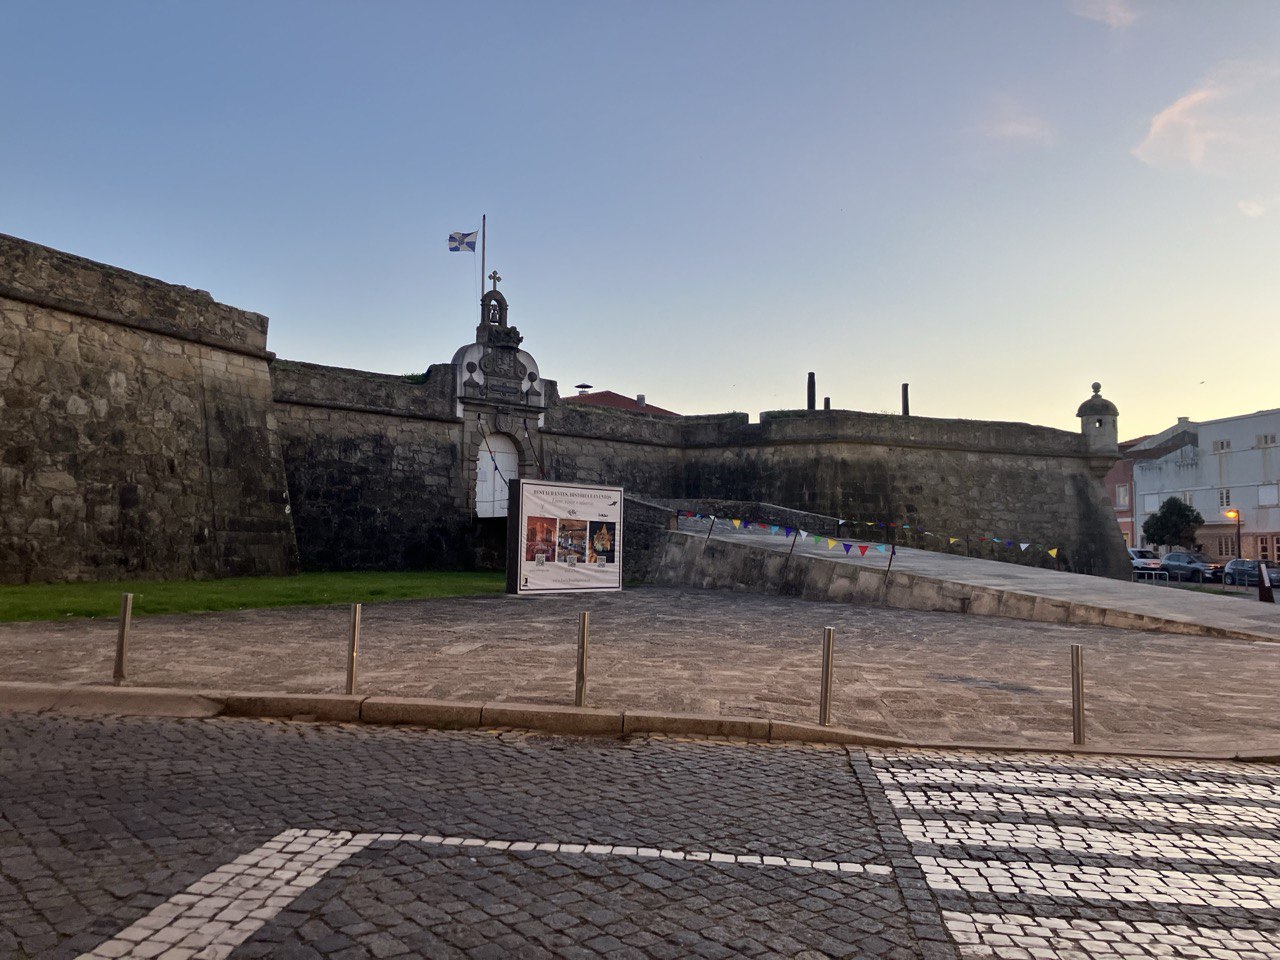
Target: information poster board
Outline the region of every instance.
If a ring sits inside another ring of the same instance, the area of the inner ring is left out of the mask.
[[[623,488],[606,487],[520,479],[510,484],[511,503],[508,516],[518,523],[508,530],[508,593],[521,594],[622,590]]]

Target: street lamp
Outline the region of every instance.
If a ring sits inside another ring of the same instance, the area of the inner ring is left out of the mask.
[[[1225,516],[1236,521],[1236,558],[1240,559],[1242,555],[1241,550],[1241,512],[1238,508],[1233,508],[1225,511]]]

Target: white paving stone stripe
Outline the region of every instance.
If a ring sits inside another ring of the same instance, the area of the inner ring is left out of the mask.
[[[1105,775],[1127,775],[1163,777],[1193,775],[1198,776],[1217,775],[1229,782],[1246,782],[1280,787],[1280,771],[1275,764],[1244,763],[1237,761],[1180,760],[1176,759],[1068,756],[1056,754],[1019,754],[1016,760],[994,761],[991,753],[944,751],[911,751],[910,758],[942,768],[990,768],[997,772],[1002,770],[1095,771]],[[919,763],[907,763],[895,753],[871,751],[875,770],[880,773],[888,772],[895,775],[899,772],[921,769]]]
[[[885,875],[892,873],[892,868],[886,865],[831,860],[817,861],[811,859],[777,855],[737,854],[722,852],[657,848],[648,846],[495,840],[424,834],[404,833],[375,835],[377,839],[453,846],[478,847],[502,851],[521,852],[533,851],[570,854],[606,855],[745,865],[789,867],[841,873],[861,873]]]
[[[1213,782],[1168,780],[1151,777],[1129,778],[1029,771],[985,771],[939,767],[907,769],[894,773],[891,779],[881,775],[882,783],[904,786],[942,786],[946,784],[968,787],[1015,785],[1047,790],[1088,790],[1152,796],[1241,799],[1280,804],[1280,787],[1266,787],[1258,785],[1230,785]]]
[[[340,831],[289,829],[252,851],[218,867],[98,947],[81,955],[81,960],[163,957],[167,960],[222,960],[332,869],[376,839],[376,834],[353,834]]]
[[[890,875],[893,869],[886,865],[772,855],[670,849],[628,845],[518,841],[410,833],[352,833],[341,831],[288,829],[261,846],[215,869],[98,947],[79,956],[78,960],[107,960],[157,957],[161,960],[222,960],[332,869],[375,842],[406,842],[498,851],[640,857],[715,864],[808,869],[841,874]]]
[[[896,809],[921,816],[932,812],[941,815],[967,813],[1022,814],[1124,821],[1161,822],[1242,827],[1253,829],[1273,829],[1280,826],[1280,810],[1231,804],[1172,803],[1077,796],[1044,796],[975,791],[962,794],[918,789],[899,790],[886,786],[885,796]]]
[[[1280,907],[1280,879],[1227,873],[1191,873],[1174,870],[1093,867],[1030,861],[1003,862],[923,857],[916,857],[930,887],[940,891],[1111,901],[1264,910]]]
[[[901,819],[900,824],[906,838],[911,842],[972,847],[1068,851],[1107,856],[1119,856],[1191,861],[1230,862],[1270,865],[1280,864],[1280,841],[1259,838],[1163,833],[1132,833],[1067,825],[1051,826],[1040,824],[993,823],[963,820]]]
[[[1233,960],[1266,960],[1280,955],[1280,931],[1191,926],[1115,920],[1100,921],[1068,918],[1048,918],[1017,914],[967,914],[943,910],[942,916],[949,933],[956,939],[963,958],[1079,957],[1094,960],[1153,955],[1200,960],[1211,956]]]

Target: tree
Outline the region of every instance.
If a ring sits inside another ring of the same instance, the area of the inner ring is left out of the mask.
[[[1163,502],[1158,510],[1144,521],[1142,531],[1148,543],[1176,547],[1195,548],[1197,531],[1204,523],[1204,519],[1198,511],[1177,497],[1170,497]]]

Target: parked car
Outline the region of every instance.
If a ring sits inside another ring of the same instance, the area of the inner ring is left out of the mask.
[[[1234,559],[1227,563],[1223,572],[1223,580],[1225,584],[1232,585],[1257,586],[1259,579],[1258,565],[1260,561],[1243,559]],[[1280,563],[1272,561],[1261,561],[1267,566],[1270,582],[1274,585],[1280,585]]]
[[[1161,569],[1161,562],[1159,557],[1154,551],[1144,548],[1128,548],[1128,553],[1131,561],[1132,571],[1137,572],[1153,572]]]
[[[1166,572],[1171,580],[1199,582],[1216,582],[1222,577],[1222,564],[1216,563],[1203,554],[1186,552],[1171,552],[1162,558],[1160,568]]]

